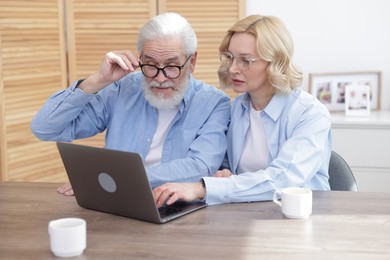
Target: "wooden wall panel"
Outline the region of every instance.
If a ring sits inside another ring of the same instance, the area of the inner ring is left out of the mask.
[[[5,181],[7,177],[6,168],[7,170],[6,155],[6,134],[5,136],[6,131],[4,119],[5,119],[4,104],[4,99],[3,95],[4,91],[3,77],[2,58],[2,53],[1,44],[2,46],[1,33],[0,35],[0,182]]]
[[[91,74],[97,70],[105,54],[112,50],[120,50],[127,49],[136,51],[136,43],[140,27],[149,19],[156,14],[156,1],[134,0],[113,0],[109,1],[101,0],[96,1],[82,0],[67,0],[67,28],[69,52],[69,78],[71,82],[87,76]]]
[[[0,20],[2,63],[2,80],[3,87],[1,88],[2,110],[1,136],[2,150],[0,154],[2,156],[1,165],[3,181],[41,181],[62,180],[66,178],[54,144],[37,140],[30,131],[30,123],[32,118],[48,97],[48,95],[58,90],[67,83],[66,78],[65,41],[63,33],[63,1],[49,1],[31,0],[29,1],[1,1]]]
[[[177,12],[187,18],[193,27],[198,37],[198,55],[196,68],[194,74],[195,77],[215,86],[219,87],[217,72],[220,62],[218,49],[223,37],[230,26],[245,16],[245,0],[199,0],[195,1],[189,0],[161,0],[159,7],[159,12],[163,12],[170,11]],[[236,95],[232,90],[227,89],[225,90],[233,99]]]

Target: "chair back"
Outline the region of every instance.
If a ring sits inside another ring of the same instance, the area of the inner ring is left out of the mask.
[[[352,171],[347,163],[339,154],[332,150],[329,166],[329,182],[331,190],[346,191],[358,191],[358,186],[355,178]]]

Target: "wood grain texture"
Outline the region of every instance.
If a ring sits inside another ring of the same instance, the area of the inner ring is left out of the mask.
[[[4,84],[3,80],[2,55],[2,50],[1,46],[2,44],[1,33],[0,35],[0,182],[4,181],[7,178],[6,174],[7,170],[6,157],[6,144],[5,135],[6,131],[5,124],[5,120],[4,93]]]
[[[85,209],[78,206],[74,197],[65,197],[56,193],[57,184],[49,183],[2,183],[0,187],[0,219],[2,243],[0,243],[0,259],[51,259],[47,226],[50,220],[67,217],[81,217],[87,221],[87,249],[80,259],[314,259],[389,259],[390,255],[390,193],[338,192],[313,192],[313,213],[309,219],[287,219],[281,214],[279,206],[271,202],[244,203],[209,206],[196,212],[165,224],[154,224],[103,213]]]
[[[63,0],[53,1],[34,0],[30,1],[1,1],[0,18],[2,74],[1,103],[2,109],[1,128],[2,150],[0,154],[1,158],[2,180],[47,181],[54,180],[63,182],[67,179],[61,162],[54,148],[53,144],[40,142],[31,132],[30,123],[32,118],[45,101],[49,95],[63,88],[67,84],[66,57],[63,18]],[[50,152],[40,154],[41,150]]]

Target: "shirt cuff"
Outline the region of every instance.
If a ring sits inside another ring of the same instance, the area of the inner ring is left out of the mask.
[[[205,184],[206,190],[206,203],[210,205],[226,203],[230,203],[231,184],[232,182],[231,178],[227,177],[204,177],[202,178]]]

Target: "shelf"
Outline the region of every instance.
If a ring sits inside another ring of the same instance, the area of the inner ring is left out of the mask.
[[[386,110],[382,111],[371,111],[370,116],[347,116],[343,113],[331,113],[332,123],[332,128],[362,128],[367,129],[365,128],[374,129],[390,129],[390,111]]]

